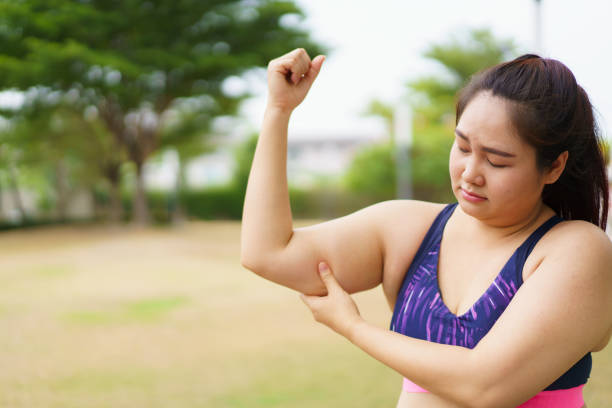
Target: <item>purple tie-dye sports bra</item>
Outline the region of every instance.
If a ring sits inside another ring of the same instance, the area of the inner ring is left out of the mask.
[[[522,277],[523,266],[528,256],[541,237],[562,219],[555,215],[533,232],[527,239],[512,255],[490,286],[465,314],[458,316],[452,313],[442,301],[437,278],[438,257],[442,236],[446,223],[456,207],[457,203],[447,205],[435,219],[416,254],[406,274],[396,302],[390,326],[391,330],[411,337],[438,343],[473,348],[488,332],[506,308],[523,282]],[[572,388],[586,383],[590,373],[592,362],[590,352],[545,390],[547,391]]]

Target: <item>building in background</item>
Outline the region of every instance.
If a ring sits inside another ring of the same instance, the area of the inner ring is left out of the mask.
[[[382,133],[377,134],[368,132],[336,133],[330,134],[293,134],[289,137],[288,144],[287,170],[289,183],[293,186],[303,188],[309,188],[321,182],[337,180],[343,174],[350,164],[356,152],[367,145],[384,141],[389,137]],[[235,167],[234,148],[243,140],[231,137],[222,142],[218,142],[218,148],[212,152],[190,160],[186,168],[186,184],[188,188],[197,189],[223,185],[231,181]],[[178,162],[175,152],[168,152],[163,155],[162,160],[148,163],[145,170],[147,187],[151,189],[166,190],[173,188],[178,170]]]
[[[288,151],[287,168],[289,184],[297,187],[308,188],[321,182],[338,180],[348,168],[355,154],[365,146],[386,141],[389,137],[383,133],[358,132],[342,133],[338,132],[333,134],[296,134],[291,136],[288,141]]]

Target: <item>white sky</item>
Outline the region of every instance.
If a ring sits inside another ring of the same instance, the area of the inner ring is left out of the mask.
[[[404,84],[408,80],[439,69],[420,55],[433,42],[446,42],[452,35],[464,32],[469,28],[491,28],[496,36],[515,39],[521,53],[534,52],[534,0],[464,0],[460,1],[442,0],[415,1],[389,0],[296,0],[307,14],[306,23],[314,37],[333,48],[318,78],[306,99],[293,115],[289,134],[313,134],[383,132],[382,123],[376,120],[363,118],[360,114],[374,96],[391,102],[398,100],[405,90]],[[612,58],[612,2],[604,0],[542,0],[543,50],[540,55],[561,60],[573,71],[579,83],[586,89],[594,105],[601,115],[600,124],[608,138],[612,136],[612,79],[610,74]],[[258,129],[265,104],[265,80],[261,77],[249,80],[258,97],[244,103],[243,111],[251,124]]]

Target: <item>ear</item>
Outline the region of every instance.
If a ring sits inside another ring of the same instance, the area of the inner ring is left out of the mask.
[[[545,184],[554,184],[559,178],[563,172],[565,168],[569,154],[569,151],[564,151],[552,162],[549,168],[545,170],[544,180]]]

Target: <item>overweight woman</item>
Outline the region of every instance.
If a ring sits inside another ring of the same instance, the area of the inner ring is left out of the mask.
[[[591,353],[604,349],[612,334],[612,245],[605,232],[608,204],[606,170],[589,99],[568,68],[558,61],[528,54],[490,68],[474,76],[457,97],[455,138],[449,158],[450,183],[457,203],[445,204],[405,200],[384,201],[341,218],[304,228],[293,228],[286,173],[287,132],[291,113],[304,99],[324,63],[323,55],[312,59],[300,48],[270,62],[268,69],[268,101],[246,192],[242,228],[242,264],[260,276],[302,293],[302,298],[316,319],[405,377],[397,407],[538,407],[579,408],[584,406],[582,391],[591,371]],[[381,285],[393,314],[388,331],[363,321],[350,294]]]

